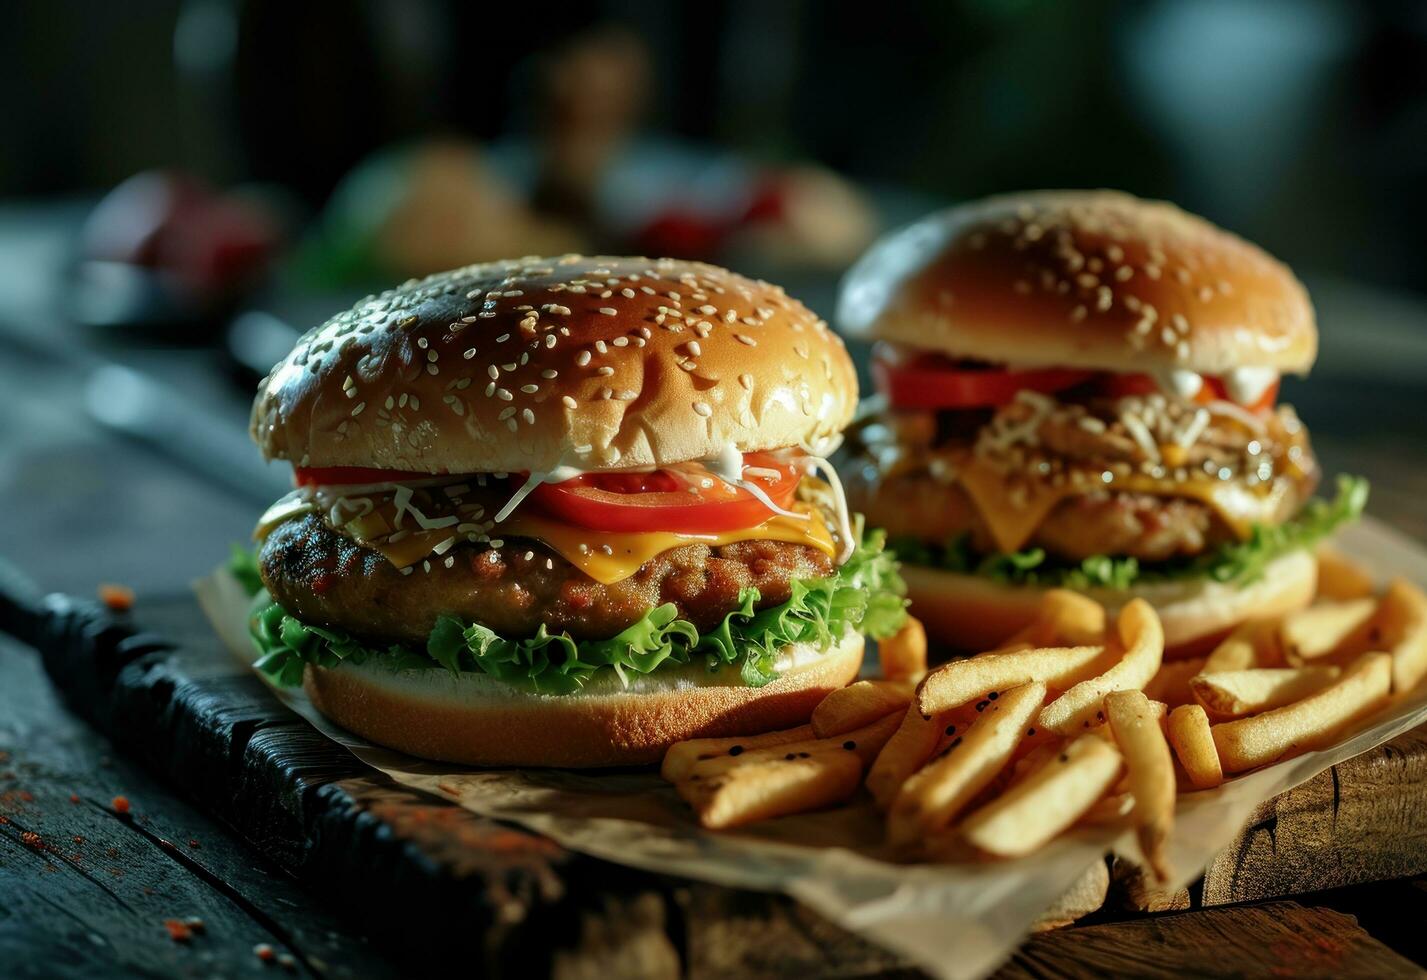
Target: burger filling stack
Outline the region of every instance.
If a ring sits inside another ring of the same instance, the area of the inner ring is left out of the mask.
[[[1310,499],[1321,479],[1304,424],[1277,396],[1282,373],[1307,373],[1316,355],[1317,331],[1307,293],[1288,269],[1254,246],[1170,205],[1110,192],[1042,192],[991,199],[939,213],[879,243],[847,276],[838,313],[845,333],[874,343],[872,371],[882,400],[857,431],[848,481],[852,504],[889,532],[907,577],[915,614],[946,641],[966,649],[985,649],[1028,623],[1044,590],[1060,586],[1085,591],[1112,610],[1141,595],[1158,608],[1172,652],[1201,650],[1243,619],[1275,615],[1309,603],[1315,584],[1311,545],[1361,512],[1367,490],[1361,480],[1341,480],[1334,501]]]
[[[291,463],[296,488],[260,518],[256,567],[262,586],[250,621],[264,673],[283,685],[303,684],[316,706],[339,724],[377,742],[426,757],[476,764],[588,766],[651,763],[679,739],[763,731],[805,722],[814,704],[858,674],[865,635],[888,635],[905,620],[900,579],[878,536],[861,533],[828,460],[857,404],[856,375],[839,338],[779,288],[703,264],[648,259],[568,256],[480,265],[416,281],[360,303],[307,334],[263,382],[253,409],[252,433],[267,457]]]

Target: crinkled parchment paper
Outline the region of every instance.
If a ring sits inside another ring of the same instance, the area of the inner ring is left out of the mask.
[[[880,858],[881,822],[869,803],[765,822],[740,831],[713,833],[699,829],[676,794],[653,773],[540,770],[476,770],[420,760],[370,744],[333,725],[317,713],[299,690],[277,690],[277,695],[324,733],[397,782],[447,798],[476,813],[513,822],[550,837],[567,848],[626,865],[737,887],[785,892],[845,928],[904,955],[941,978],[975,978],[990,973],[1013,952],[1035,921],[1093,864],[1111,850],[1139,858],[1131,834],[1106,830],[1074,831],[1031,857],[1005,863],[902,866]],[[1386,709],[1342,743],[1236,778],[1216,789],[1181,796],[1170,852],[1180,886],[1196,878],[1219,850],[1231,842],[1258,804],[1427,720],[1427,691],[1421,690]],[[1367,520],[1342,535],[1338,544],[1384,577],[1398,575],[1427,584],[1427,551],[1381,524]],[[255,655],[245,627],[249,603],[234,578],[221,570],[195,584],[201,605],[227,646],[248,663]]]

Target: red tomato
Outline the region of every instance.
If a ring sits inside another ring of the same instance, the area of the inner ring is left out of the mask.
[[[734,530],[756,526],[771,517],[768,508],[754,494],[709,476],[711,486],[700,486],[701,472],[675,469],[638,473],[591,473],[557,484],[540,484],[530,496],[551,515],[577,525],[598,530],[624,532],[672,531],[694,533]],[[779,508],[788,508],[801,477],[796,468],[761,454],[747,454],[743,465],[776,473],[776,478],[764,479],[765,473],[750,477]]]
[[[1102,383],[1103,391],[1112,397],[1149,394],[1162,390],[1152,376],[1144,374],[1107,374]],[[1202,376],[1203,384],[1194,400],[1204,404],[1217,400],[1232,401],[1222,381],[1213,376]],[[1279,385],[1276,380],[1254,404],[1242,406],[1253,413],[1264,414],[1270,412],[1276,403]]]
[[[386,483],[418,479],[429,479],[438,474],[360,467],[294,467],[294,483],[299,486]]]
[[[906,364],[895,364],[876,358],[871,365],[877,389],[887,395],[892,408],[951,409],[993,407],[1009,404],[1022,389],[1051,393],[1082,383],[1092,376],[1091,372],[1065,369],[1045,369],[1018,371],[990,368],[964,369],[932,359],[917,358]]]

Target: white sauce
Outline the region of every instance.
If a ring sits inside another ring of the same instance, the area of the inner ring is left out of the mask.
[[[1279,379],[1279,373],[1273,368],[1237,367],[1232,369],[1222,376],[1224,387],[1231,400],[1240,405],[1255,405]]]
[[[1175,368],[1154,372],[1153,376],[1159,388],[1164,394],[1187,400],[1193,399],[1203,387],[1203,378],[1197,372]]]

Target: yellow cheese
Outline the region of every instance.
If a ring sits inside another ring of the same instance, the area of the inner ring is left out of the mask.
[[[692,543],[704,543],[711,547],[751,540],[769,540],[808,545],[834,557],[836,552],[830,531],[818,510],[804,503],[795,503],[792,510],[808,515],[806,520],[777,515],[754,527],[715,533],[646,532],[642,533],[607,532],[579,527],[545,517],[532,507],[520,508],[487,533],[492,539],[529,538],[539,540],[599,583],[612,584],[631,576],[645,563],[666,550]],[[388,498],[367,514],[349,520],[340,530],[384,555],[397,568],[405,568],[433,555],[434,550],[450,539],[453,546],[466,538],[453,527],[428,530],[413,528],[393,542],[387,537],[394,532],[395,509]],[[284,498],[260,518],[254,537],[264,537],[275,525],[314,507]]]
[[[1240,539],[1248,537],[1254,524],[1271,522],[1289,488],[1287,481],[1279,480],[1262,490],[1245,486],[1241,482],[1194,478],[1177,481],[1136,473],[1114,476],[1111,482],[1089,481],[1078,485],[1068,482],[1058,488],[1041,479],[1010,480],[999,470],[975,458],[968,458],[957,467],[957,478],[981,514],[999,550],[1010,552],[1021,550],[1056,505],[1065,498],[1100,490],[1140,493],[1197,500],[1212,508]]]
[[[645,563],[663,552],[686,544],[699,543],[716,546],[751,540],[769,540],[807,545],[819,549],[831,557],[835,555],[831,534],[818,512],[804,504],[795,504],[793,510],[809,515],[807,521],[776,514],[760,525],[738,530],[703,534],[668,532],[618,533],[595,531],[551,520],[532,509],[518,510],[490,533],[508,537],[518,536],[538,539],[555,550],[590,577],[604,584],[611,584],[629,577]]]

